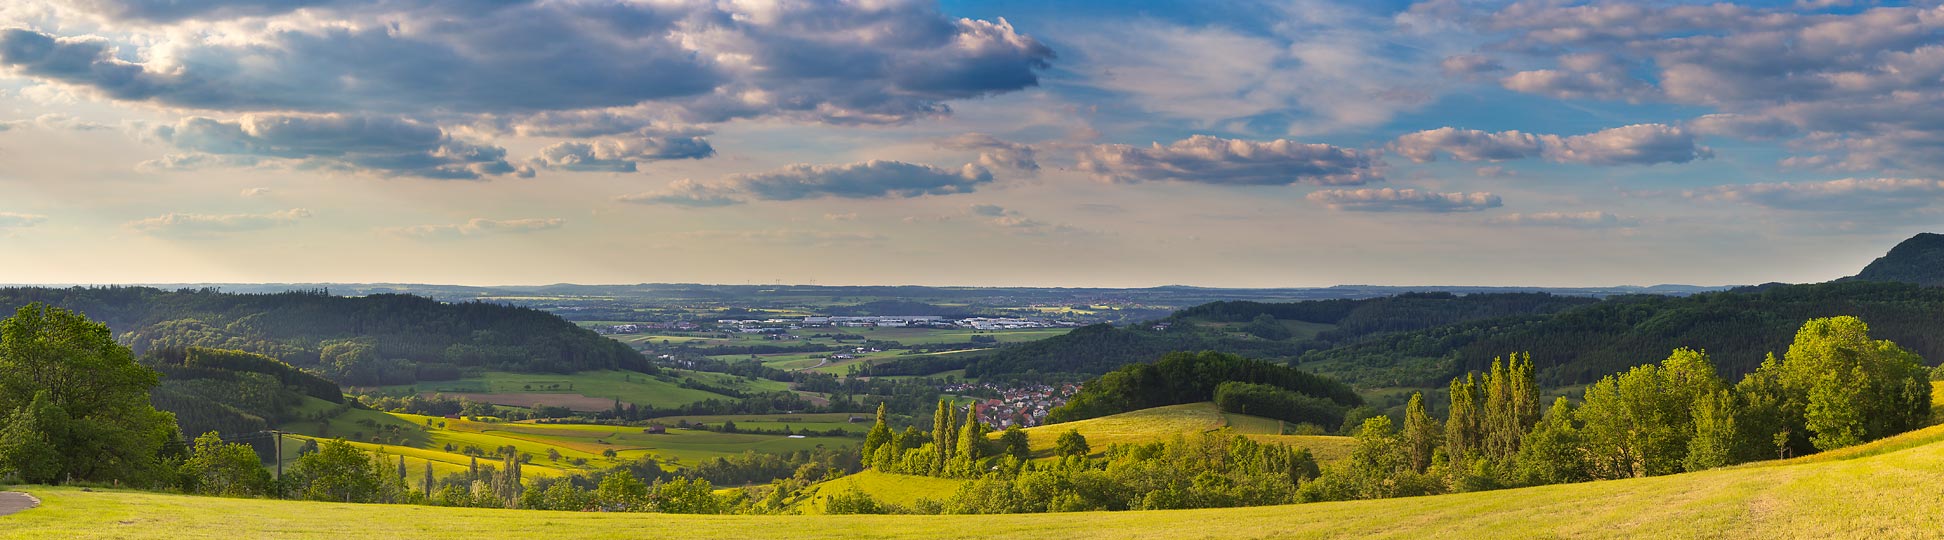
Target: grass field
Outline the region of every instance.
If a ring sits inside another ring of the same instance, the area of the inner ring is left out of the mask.
[[[822,513],[827,498],[853,490],[869,494],[877,501],[909,507],[920,499],[944,501],[949,499],[966,480],[900,474],[882,473],[875,470],[866,470],[859,473],[807,487],[795,508],[811,514]]]
[[[1213,403],[1204,402],[1147,409],[1087,420],[1027,428],[1029,445],[1036,457],[1050,457],[1057,437],[1068,430],[1078,430],[1097,453],[1114,444],[1148,443],[1166,440],[1177,434],[1203,432],[1225,428],[1263,442],[1275,442],[1310,448],[1319,461],[1327,462],[1347,455],[1350,442],[1348,437],[1282,435],[1284,421],[1222,412]]]
[[[788,427],[794,429],[812,429],[825,431],[835,429],[841,429],[860,435],[870,429],[873,415],[866,413],[811,413],[803,414],[730,415],[694,416],[679,416],[658,418],[654,421],[672,426],[684,421],[694,424],[720,426],[726,422],[734,422],[739,429],[752,429],[778,430]],[[847,420],[852,417],[859,417],[867,421],[859,423],[852,423]]]
[[[408,392],[463,395],[469,399],[502,405],[526,407],[537,405],[565,406],[578,410],[601,410],[611,407],[613,400],[660,408],[671,408],[708,399],[732,399],[720,394],[681,387],[679,380],[688,376],[712,385],[747,391],[775,391],[788,389],[787,383],[765,380],[751,380],[724,374],[670,369],[670,373],[678,382],[665,381],[653,376],[625,371],[591,371],[572,374],[536,374],[489,372],[481,376],[451,381],[426,382],[408,386],[381,387],[380,391],[391,393]]]
[[[1414,498],[1232,509],[984,516],[696,516],[546,512],[295,502],[179,496],[126,491],[33,487],[19,488],[41,498],[44,506],[0,519],[0,538],[12,539],[401,538],[433,540],[590,538],[960,539],[981,538],[1137,539],[1394,538],[1703,538],[1798,539],[1935,538],[1944,528],[1944,490],[1935,488],[1944,468],[1944,426],[1934,428],[1858,448],[1847,454],[1660,477]]]

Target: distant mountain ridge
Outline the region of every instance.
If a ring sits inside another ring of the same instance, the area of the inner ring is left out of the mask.
[[[1944,234],[1921,233],[1894,246],[1885,256],[1873,261],[1855,276],[1844,278],[1838,281],[1870,281],[1911,283],[1926,286],[1944,286]]]

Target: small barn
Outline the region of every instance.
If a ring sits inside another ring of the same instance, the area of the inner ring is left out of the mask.
[[[650,425],[642,431],[646,434],[666,434],[666,427],[659,425]]]

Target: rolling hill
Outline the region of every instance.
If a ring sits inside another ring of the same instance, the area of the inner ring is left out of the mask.
[[[321,503],[197,497],[114,490],[33,487],[21,488],[43,500],[43,507],[0,519],[0,538],[157,538],[166,540],[212,538],[411,538],[427,540],[487,538],[631,538],[652,537],[817,539],[834,538],[1019,538],[1112,539],[1135,538],[1738,538],[1927,538],[1944,529],[1944,490],[1920,489],[1944,473],[1944,427],[1934,427],[1847,450],[1801,459],[1668,476],[1413,498],[1231,509],[978,516],[703,516],[520,511]]]
[[[468,370],[564,373],[602,369],[624,369],[650,373],[656,368],[633,349],[542,311],[487,303],[445,303],[410,295],[384,294],[356,297],[333,296],[324,291],[296,291],[267,294],[232,294],[210,289],[165,290],[145,287],[0,288],[0,310],[7,312],[36,301],[75,311],[106,324],[139,355],[156,348],[201,347],[238,350],[265,355],[319,374],[341,385],[408,384],[415,381],[456,379]]]
[[[1944,235],[1929,233],[1921,233],[1895,246],[1883,257],[1876,259],[1856,275],[1843,279],[1858,281],[1881,281],[1910,283],[1927,286],[1944,286]]]
[[[1184,309],[1163,320],[1123,327],[1102,324],[1079,328],[1069,334],[978,353],[947,357],[901,359],[877,364],[871,371],[876,375],[923,375],[962,368],[971,377],[1002,377],[1026,374],[1065,374],[1098,375],[1131,363],[1153,361],[1168,352],[1214,350],[1267,360],[1292,360],[1309,351],[1320,350],[1369,336],[1482,319],[1550,314],[1599,301],[1595,298],[1533,293],[1480,293],[1461,296],[1442,292],[1421,293],[1407,292],[1394,296],[1356,300],[1342,299],[1279,303],[1244,301],[1221,301]],[[1274,323],[1255,323],[1261,316]]]

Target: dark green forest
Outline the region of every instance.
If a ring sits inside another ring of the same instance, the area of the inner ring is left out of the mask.
[[[73,310],[109,325],[118,340],[132,347],[138,355],[151,350],[196,347],[236,350],[261,354],[349,386],[407,384],[424,380],[455,379],[474,369],[563,373],[599,369],[624,369],[652,373],[656,368],[634,350],[542,311],[487,303],[445,303],[410,295],[381,294],[359,297],[335,297],[324,291],[298,291],[269,294],[230,294],[211,289],[164,290],[144,287],[0,288],[0,309],[10,310],[35,302]]]
[[[1900,283],[1847,281],[1827,284],[1763,286],[1683,297],[1645,296],[1616,297],[1551,316],[1490,319],[1376,337],[1334,349],[1309,352],[1300,359],[1300,367],[1364,387],[1435,387],[1463,372],[1481,370],[1497,350],[1529,350],[1536,359],[1539,383],[1549,387],[1581,385],[1644,363],[1682,346],[1709,352],[1724,376],[1737,377],[1755,371],[1768,353],[1781,351],[1789,344],[1802,320],[1847,315],[1870,321],[1874,333],[1899,344],[1933,363],[1944,355],[1944,290]]]
[[[1002,348],[991,352],[926,358],[903,359],[873,366],[871,375],[917,375],[964,368],[968,377],[1005,377],[1041,374],[1073,374],[1085,377],[1102,374],[1131,363],[1152,361],[1169,352],[1215,350],[1264,360],[1291,361],[1310,351],[1321,350],[1376,334],[1422,329],[1471,320],[1551,314],[1598,302],[1594,298],[1559,296],[1543,293],[1499,293],[1456,295],[1449,293],[1409,293],[1386,298],[1275,303],[1244,301],[1221,301],[1185,309],[1159,322],[1117,328],[1106,324],[1083,327],[1066,335]],[[1313,336],[1297,336],[1274,324],[1275,319],[1336,326]],[[1267,326],[1254,324],[1266,316],[1272,320]]]
[[[1285,366],[1218,352],[1169,353],[1156,362],[1128,365],[1085,383],[1080,391],[1064,405],[1048,413],[1048,423],[1067,422],[1162,406],[1209,401],[1215,398],[1223,383],[1249,383],[1262,389],[1230,389],[1231,393],[1266,390],[1287,392],[1269,400],[1258,400],[1254,396],[1242,398],[1237,402],[1264,403],[1270,401],[1301,402],[1304,406],[1260,410],[1250,413],[1297,422],[1334,426],[1342,422],[1344,410],[1364,403],[1353,389],[1337,381]]]

